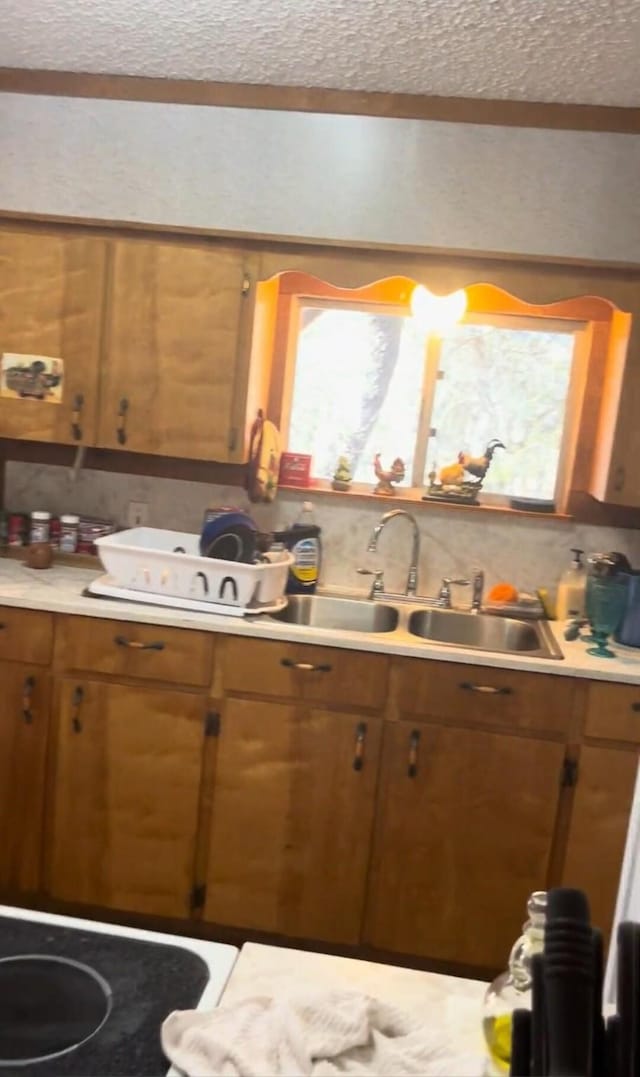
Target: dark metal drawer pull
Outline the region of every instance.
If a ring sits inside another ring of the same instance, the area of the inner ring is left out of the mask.
[[[353,769],[356,771],[362,771],[364,763],[364,756],[365,742],[367,730],[367,724],[364,722],[359,722],[356,728],[355,747],[353,762]]]
[[[415,778],[417,774],[418,756],[418,750],[420,739],[420,731],[414,729],[410,735],[409,742],[408,765],[407,773],[409,778]]]
[[[126,429],[127,415],[129,408],[129,403],[127,398],[122,398],[119,406],[118,417],[119,421],[116,432],[117,436],[117,440],[120,445],[124,445],[127,440],[127,431]]]
[[[81,423],[82,410],[84,403],[84,395],[81,393],[77,393],[74,399],[71,421],[72,438],[76,441],[81,441],[83,433]]]
[[[119,646],[139,650],[145,650],[162,651],[165,647],[165,643],[161,641],[146,643],[126,639],[124,636],[116,636],[113,641]]]
[[[478,684],[471,682],[461,682],[459,686],[463,690],[476,692],[485,694],[498,695],[509,695],[513,693],[513,689],[508,686],[494,686]]]
[[[640,712],[640,702],[635,702],[631,704],[631,710],[634,712]]]
[[[31,724],[33,720],[33,714],[31,708],[32,696],[36,683],[35,677],[29,674],[25,679],[23,686],[22,709],[22,717],[26,724]]]
[[[296,662],[288,658],[283,658],[280,663],[283,667],[308,672],[320,672],[325,673],[331,671],[332,667],[330,664],[317,664],[302,662]]]
[[[80,718],[81,705],[84,697],[84,690],[81,686],[77,686],[73,692],[72,701],[72,715],[71,722],[74,733],[80,733],[83,727]]]

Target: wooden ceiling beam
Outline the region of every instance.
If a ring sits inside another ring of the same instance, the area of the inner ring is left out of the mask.
[[[30,69],[0,68],[0,92],[225,107],[325,113],[425,120],[486,125],[640,134],[640,109],[582,104],[569,104],[407,94],[264,85]]]

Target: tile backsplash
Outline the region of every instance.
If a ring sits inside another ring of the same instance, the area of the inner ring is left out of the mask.
[[[554,585],[570,558],[569,549],[576,546],[588,551],[620,550],[640,569],[640,531],[594,526],[561,521],[453,511],[434,506],[415,508],[421,534],[419,592],[434,594],[443,575],[468,576],[475,568],[484,567],[488,584],[507,579],[523,589]],[[282,490],[273,505],[249,505],[244,490],[201,483],[83,469],[75,479],[66,467],[10,462],[6,466],[5,507],[18,512],[44,508],[59,516],[64,511],[106,517],[126,526],[129,501],[147,502],[149,525],[198,532],[205,507],[224,504],[246,506],[264,530],[293,522],[308,494]],[[356,567],[384,567],[386,588],[404,590],[411,545],[411,529],[405,520],[392,521],[380,538],[378,554],[365,552],[372,528],[389,505],[354,499],[350,502],[318,495],[313,506],[323,537],[322,583],[326,586],[356,588],[366,593],[371,581],[356,574]]]

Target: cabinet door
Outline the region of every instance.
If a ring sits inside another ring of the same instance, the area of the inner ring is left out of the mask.
[[[382,720],[317,710],[302,711],[291,705],[234,699],[225,703],[217,755],[205,914],[208,921],[333,942],[354,943],[359,940],[364,901]]]
[[[47,875],[48,892],[55,898],[144,913],[172,916],[187,916],[192,885],[199,797],[204,711],[204,698],[190,693],[62,678],[56,690],[57,732],[52,792],[52,818]]]
[[[59,234],[8,232],[0,231],[0,352],[3,368],[0,391],[0,433],[2,437],[66,443],[82,442],[94,445],[106,251],[106,241],[95,238]],[[58,385],[51,384],[58,375],[61,379]]]
[[[559,792],[559,779],[564,751],[561,744],[500,734],[401,722],[385,729],[380,793],[365,940],[382,949],[486,968],[503,966],[521,927],[529,892],[545,888]]]
[[[2,702],[0,706],[0,889],[7,891],[34,891],[39,888],[45,766],[49,712],[49,676],[38,667],[0,661],[0,682],[2,686]]]
[[[107,335],[107,361],[103,372],[99,444],[105,447],[177,457],[222,461],[234,459],[235,442],[242,441],[240,402],[235,399],[239,365],[248,362],[244,322],[250,318],[252,303],[246,257],[239,251],[134,241],[116,242]]]
[[[627,829],[638,764],[637,751],[588,746],[584,746],[581,750],[562,880],[562,885],[581,888],[586,892],[590,902],[592,922],[608,935],[613,919],[616,896],[619,884]]]

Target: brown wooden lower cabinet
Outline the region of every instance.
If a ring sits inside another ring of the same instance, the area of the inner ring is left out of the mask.
[[[142,913],[179,917],[189,916],[198,820],[205,700],[194,693],[100,682],[85,678],[60,677],[56,689],[57,726],[52,779],[52,815],[48,844],[46,889],[53,898]]]
[[[385,727],[381,768],[381,782],[364,941],[379,948],[487,968],[503,966],[525,916],[527,898],[531,891],[545,888],[556,817],[564,746],[560,743],[478,731],[404,721]]]
[[[575,790],[562,881],[562,885],[584,889],[589,898],[592,922],[608,936],[611,927],[619,882],[630,810],[638,766],[638,751],[587,745],[581,748],[578,767],[578,780]]]
[[[45,770],[50,702],[50,675],[40,667],[0,661],[0,680],[2,699],[0,706],[0,890],[35,892],[39,888]]]
[[[0,894],[43,892],[59,901],[187,921],[195,911],[210,923],[332,944],[358,945],[483,970],[503,966],[524,919],[527,895],[558,880],[587,890],[595,923],[607,930],[611,922],[637,766],[636,689],[596,682],[582,690],[569,678],[232,637],[216,640],[206,634],[114,622],[60,617],[45,615],[8,610],[0,642]],[[562,764],[581,699],[585,700],[586,736],[619,739],[616,746],[580,745],[577,786],[561,790]],[[210,684],[220,722],[207,722]],[[25,640],[29,661],[15,661],[20,638]],[[53,650],[57,677],[46,665]]]
[[[333,942],[352,943],[359,941],[364,904],[382,725],[381,719],[244,699],[230,699],[224,704],[216,760],[205,919],[219,923]]]

